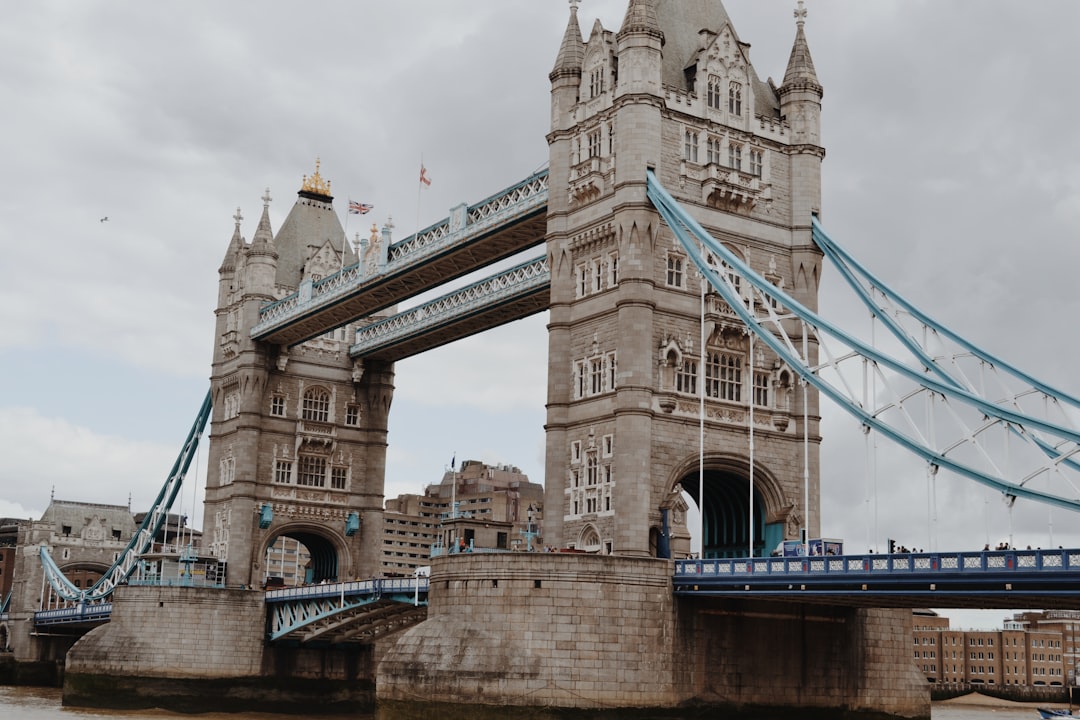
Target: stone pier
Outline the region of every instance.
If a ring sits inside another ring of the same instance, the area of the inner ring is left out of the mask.
[[[402,633],[377,666],[376,681],[380,718],[392,719],[428,716],[476,718],[507,712],[507,707],[609,711],[617,718],[634,709],[710,708],[750,715],[768,711],[815,710],[823,717],[835,717],[836,711],[906,717],[930,717],[929,690],[910,660],[911,612],[765,603],[738,603],[674,598],[671,584],[672,564],[664,560],[558,553],[462,555],[437,559],[432,567],[428,620]]]

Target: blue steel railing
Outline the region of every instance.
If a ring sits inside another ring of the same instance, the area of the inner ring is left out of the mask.
[[[908,574],[977,574],[1080,572],[1080,549],[1058,549],[1054,550],[1021,550],[881,555],[877,554],[830,556],[676,560],[675,581],[733,578],[746,578],[756,576],[842,576],[867,575],[894,576]]]
[[[379,607],[376,603],[421,606],[426,606],[429,581],[425,576],[410,578],[388,578],[307,586],[268,591],[265,598],[269,617],[268,639],[272,641],[281,639],[296,631],[344,614],[363,610],[366,606]]]
[[[399,596],[415,592],[427,593],[429,584],[427,576],[418,578],[375,578],[367,580],[301,586],[267,591],[265,597],[267,604],[319,598],[328,598],[370,596],[380,597],[389,596]]]
[[[365,274],[364,263],[360,262],[313,283],[308,294],[300,290],[260,308],[258,322],[251,330],[252,337],[258,337],[298,316],[329,303],[353,292],[365,283],[377,277],[411,265],[417,265],[446,250],[518,219],[546,208],[548,197],[548,170],[543,170],[473,206],[462,206],[446,219],[387,247],[385,257],[374,274]]]
[[[92,603],[88,602],[79,604],[73,607],[66,607],[34,612],[34,625],[38,626],[92,622],[102,622],[110,620],[113,602],[98,602]]]

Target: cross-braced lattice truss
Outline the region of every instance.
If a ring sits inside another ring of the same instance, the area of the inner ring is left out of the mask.
[[[269,641],[297,641],[303,644],[318,643],[329,644],[366,643],[423,621],[427,615],[427,600],[428,582],[426,578],[381,579],[299,589],[292,591],[274,591],[266,595],[269,612]]]
[[[356,334],[356,342],[350,349],[351,356],[396,361],[466,336],[510,322],[547,309],[550,302],[550,274],[547,257],[543,256],[522,263],[506,271],[484,279],[453,292],[360,329]]]
[[[373,264],[366,259],[261,308],[259,323],[251,330],[252,338],[290,346],[379,311],[544,242],[548,193],[548,171],[544,170],[475,205],[459,207],[445,220],[386,248],[386,257]]]
[[[925,460],[934,472],[942,468],[991,487],[1013,499],[1022,497],[1080,511],[1079,442],[1075,401],[999,361],[937,325],[865,274],[861,282],[869,298],[885,298],[898,309],[886,324],[896,341],[887,351],[865,342],[816,314],[751,269],[741,258],[707,232],[663,187],[650,170],[648,174],[648,196],[715,293],[719,294],[745,325],[803,380],[864,424]],[[843,275],[858,275],[850,256],[843,255],[817,226],[814,234],[826,256],[844,259]],[[867,300],[884,317],[886,304]],[[942,349],[944,339],[959,348],[955,351]],[[897,318],[916,320],[915,330]],[[993,385],[986,380],[993,373]]]

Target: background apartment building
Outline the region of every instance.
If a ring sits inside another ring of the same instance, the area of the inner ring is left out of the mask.
[[[1077,673],[1077,641],[1080,636],[1080,611],[1064,610],[1019,613],[1004,623],[1003,630],[970,630],[950,629],[948,618],[927,610],[915,612],[914,624],[914,661],[931,683],[953,683],[1001,685],[1058,686],[1075,684]]]
[[[527,550],[531,542],[533,549],[542,548],[543,485],[531,482],[517,467],[506,465],[488,465],[480,461],[465,460],[459,468],[446,471],[440,483],[429,485],[422,495],[404,494],[385,502],[382,562],[384,574],[390,576],[411,575],[417,567],[429,565],[433,546],[436,554],[463,548],[475,550]]]

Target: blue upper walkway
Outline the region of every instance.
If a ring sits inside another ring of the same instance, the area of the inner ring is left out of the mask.
[[[251,331],[254,339],[290,346],[318,336],[328,331],[393,306],[436,287],[544,243],[547,226],[548,174],[546,169],[474,205],[458,207],[443,221],[388,247],[385,254],[375,266],[359,263],[316,282],[308,282],[296,292],[262,308],[259,321]],[[525,301],[525,314],[517,313],[511,320],[537,312],[537,301],[533,292]],[[513,301],[504,297],[499,304],[505,306]],[[539,309],[547,309],[546,294]]]

